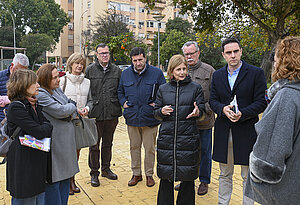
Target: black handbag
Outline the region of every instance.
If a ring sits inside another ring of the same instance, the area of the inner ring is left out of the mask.
[[[75,130],[75,134],[76,148],[78,149],[86,147],[89,147],[97,144],[98,136],[97,130],[96,123],[95,119],[87,118],[80,118],[78,119],[74,119],[72,120]]]

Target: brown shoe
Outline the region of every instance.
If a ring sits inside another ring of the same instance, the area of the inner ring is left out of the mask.
[[[146,176],[146,185],[149,187],[151,187],[155,185],[155,182],[152,176]]]
[[[75,193],[80,193],[80,190],[76,185],[75,181],[74,176],[70,178],[70,195],[72,195]],[[71,193],[71,189],[74,193],[72,194]]]
[[[128,186],[134,186],[140,181],[142,181],[142,176],[137,176],[133,175],[131,179],[128,183]]]
[[[118,178],[118,176],[109,169],[108,169],[104,171],[103,170],[101,176],[104,177],[105,177],[111,180],[117,180]]]
[[[74,192],[71,188],[71,186],[69,190],[69,195],[74,195]]]
[[[91,186],[96,187],[100,186],[100,182],[97,175],[92,175],[91,178]]]
[[[180,183],[178,184],[174,187],[175,191],[179,191],[180,187]]]
[[[207,184],[203,182],[201,182],[199,186],[197,194],[199,195],[203,195],[207,194],[208,190],[208,184]]]

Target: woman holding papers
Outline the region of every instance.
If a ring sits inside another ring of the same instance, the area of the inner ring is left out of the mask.
[[[38,97],[39,102],[43,107],[43,113],[53,126],[51,149],[51,183],[46,185],[45,205],[65,205],[68,203],[70,178],[76,174],[79,170],[77,159],[75,137],[74,139],[75,132],[73,124],[71,121],[76,115],[76,110],[79,114],[81,111],[77,109],[74,101],[68,99],[68,98],[59,87],[60,80],[58,71],[55,65],[49,64],[44,64],[37,70],[38,80],[40,85]]]
[[[35,205],[44,203],[45,193],[45,186],[48,173],[47,170],[47,160],[50,153],[29,147],[21,145],[19,138],[21,136],[30,135],[40,140],[51,136],[52,126],[42,113],[42,107],[38,105],[37,100],[35,97],[38,93],[39,84],[37,82],[37,76],[32,70],[18,70],[12,74],[7,85],[8,95],[11,102],[7,114],[7,132],[10,137],[16,129],[20,129],[19,133],[11,145],[7,157],[7,189],[10,193],[12,197],[12,205],[30,204]]]

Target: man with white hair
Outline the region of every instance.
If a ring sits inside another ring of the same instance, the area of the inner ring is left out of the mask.
[[[27,56],[21,53],[17,53],[14,57],[12,62],[9,68],[2,71],[0,71],[0,120],[1,122],[4,118],[5,117],[3,111],[7,106],[10,102],[10,101],[7,96],[7,91],[6,84],[9,79],[10,75],[14,72],[19,69],[27,69],[29,65],[29,60]]]
[[[212,128],[214,125],[215,119],[214,114],[209,105],[208,101],[209,101],[211,85],[212,76],[215,70],[212,66],[203,62],[199,59],[200,55],[200,50],[196,41],[187,41],[182,47],[183,54],[186,59],[188,63],[188,71],[189,75],[192,79],[192,81],[201,85],[204,94],[205,106],[205,112],[202,118],[197,120],[197,126],[199,131],[201,144],[201,159],[199,173],[199,179],[201,183],[198,188],[197,195],[205,195],[208,191],[208,184],[210,184],[211,176],[212,156],[211,152],[212,148]],[[178,190],[180,185],[175,186],[175,190]]]

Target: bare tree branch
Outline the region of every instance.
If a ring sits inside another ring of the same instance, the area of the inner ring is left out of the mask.
[[[253,14],[243,7],[239,1],[237,0],[232,0],[235,5],[245,14],[252,20],[255,22],[270,35],[273,35],[274,33],[273,29],[268,26],[264,23],[258,18]]]

